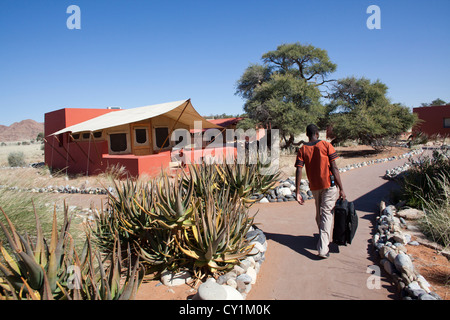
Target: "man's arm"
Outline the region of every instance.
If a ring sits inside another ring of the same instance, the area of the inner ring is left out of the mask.
[[[302,167],[297,166],[296,169],[296,183],[295,181],[296,189],[296,200],[297,200],[299,204],[303,205],[304,203],[304,201],[300,193],[300,187],[302,176]]]
[[[336,183],[338,186],[340,190],[340,198],[341,196],[344,200],[346,199],[346,195],[344,191],[340,176],[340,174],[338,168],[336,164],[336,161],[332,161],[331,164],[331,171],[335,178]]]

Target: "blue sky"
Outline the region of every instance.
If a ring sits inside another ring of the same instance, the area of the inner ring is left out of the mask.
[[[243,99],[235,95],[235,84],[249,64],[260,62],[261,55],[283,43],[301,42],[327,50],[331,60],[338,65],[337,71],[329,78],[337,79],[349,76],[364,77],[374,80],[379,79],[389,87],[389,96],[393,102],[399,102],[411,107],[439,98],[450,102],[450,0],[411,1],[401,0],[284,1],[244,0],[211,1],[89,0],[27,0],[0,0],[0,124],[7,125],[27,118],[43,122],[45,113],[65,107],[80,108],[104,108],[108,106],[135,107],[190,98],[194,106],[203,115],[226,113],[242,114]],[[381,8],[381,30],[370,30],[366,27],[367,7],[374,4]],[[66,25],[68,5],[78,5],[81,10],[81,30],[69,30]]]

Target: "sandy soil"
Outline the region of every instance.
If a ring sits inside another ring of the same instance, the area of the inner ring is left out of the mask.
[[[434,249],[423,245],[415,246],[407,245],[407,252],[413,260],[414,265],[419,274],[421,274],[432,286],[434,291],[444,300],[450,300],[450,263],[448,259]]]
[[[189,299],[193,297],[197,291],[198,285],[194,287],[194,283],[187,284],[178,286],[170,287],[164,285],[158,280],[152,280],[150,281],[144,281],[141,285],[137,294],[136,300],[185,300]]]

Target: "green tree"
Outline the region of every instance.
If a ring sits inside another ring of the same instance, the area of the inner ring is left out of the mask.
[[[438,106],[447,104],[448,103],[443,100],[439,98],[438,98],[434,100],[430,103],[422,103],[421,105],[422,107],[427,106]]]
[[[330,102],[327,107],[328,115],[328,123],[332,129],[332,134],[335,138],[335,141],[356,140],[360,143],[370,145],[378,150],[383,149],[386,145],[386,140],[392,139],[411,128],[417,122],[417,116],[411,112],[409,108],[398,103],[392,104],[387,96],[388,87],[383,83],[378,80],[373,82],[365,78],[348,77],[340,80],[334,84],[330,97]]]
[[[294,135],[303,132],[309,123],[316,122],[325,114],[325,108],[321,102],[322,95],[320,87],[327,82],[334,81],[327,79],[329,75],[336,70],[336,65],[331,62],[326,51],[311,45],[303,45],[299,43],[285,44],[278,46],[276,50],[268,52],[262,55],[263,64],[250,64],[236,84],[236,94],[241,96],[245,100],[244,110],[249,118],[241,126],[249,127],[258,125],[267,128],[279,129],[280,135],[285,140],[287,148],[294,143]]]
[[[37,134],[36,141],[43,141],[44,139],[44,134],[45,133],[41,132]]]

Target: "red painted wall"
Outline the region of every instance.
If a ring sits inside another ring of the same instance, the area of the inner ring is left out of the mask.
[[[128,155],[115,155],[103,154],[103,160],[107,166],[122,166],[126,167],[127,173],[132,176],[138,176],[144,174],[152,176],[159,175],[161,171],[167,169],[171,160],[171,151],[165,151],[158,154],[137,156],[132,154]]]
[[[423,122],[416,126],[413,131],[416,132],[421,131],[429,135],[439,134],[442,135],[450,135],[450,128],[444,128],[444,118],[450,118],[450,104],[448,105],[423,107],[413,108],[413,113],[416,113]]]
[[[48,136],[57,131],[107,113],[117,111],[116,109],[83,109],[66,108],[50,112],[45,114],[44,131],[46,141],[44,151],[46,165],[52,168],[63,169],[68,166],[67,173],[84,173],[89,172],[89,174],[102,172],[107,167],[102,159],[102,153],[108,153],[107,141],[91,141],[90,145],[88,141],[81,141],[77,144],[73,143],[68,143],[68,134],[66,133],[58,136],[59,141],[53,136]],[[91,160],[88,164],[87,154]]]

